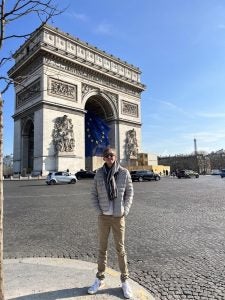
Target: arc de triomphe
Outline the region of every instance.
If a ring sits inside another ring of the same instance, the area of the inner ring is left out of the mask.
[[[130,164],[137,158],[137,154],[141,149],[141,92],[146,88],[140,81],[140,69],[127,63],[59,30],[48,25],[43,25],[37,29],[25,43],[14,54],[15,64],[8,73],[15,82],[15,90],[16,94],[14,120],[14,172],[40,172],[44,175],[50,171],[68,169],[72,172],[82,169],[95,169],[102,164],[102,159],[96,154],[86,154],[85,145],[89,141],[100,145],[103,139],[107,139],[110,146],[116,148],[119,161],[124,165]],[[107,138],[104,129],[100,138],[92,138],[85,122],[85,116],[88,112],[92,113],[108,127]]]

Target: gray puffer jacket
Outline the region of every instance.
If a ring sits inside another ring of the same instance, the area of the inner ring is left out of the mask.
[[[120,166],[116,177],[116,181],[118,192],[117,198],[113,199],[113,216],[120,217],[124,215],[127,216],[129,212],[133,199],[133,186],[130,174],[128,170]],[[99,168],[94,178],[94,182],[93,187],[91,191],[91,196],[93,205],[99,214],[103,213],[109,210],[109,199],[105,183],[104,172],[103,168]]]

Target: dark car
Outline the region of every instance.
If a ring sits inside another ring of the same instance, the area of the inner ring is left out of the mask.
[[[178,170],[177,176],[179,179],[182,178],[199,178],[199,174],[196,172],[192,170],[180,170],[179,172]]]
[[[221,178],[224,178],[225,176],[225,169],[222,169],[220,174]]]
[[[96,173],[93,171],[82,170],[78,171],[76,174],[75,172],[75,175],[79,181],[79,179],[88,178],[94,178],[94,177]]]
[[[133,170],[135,171],[130,171],[131,177],[133,182],[134,181],[141,181],[139,182],[145,181],[149,181],[153,180],[157,181],[160,180],[160,175],[148,170]]]

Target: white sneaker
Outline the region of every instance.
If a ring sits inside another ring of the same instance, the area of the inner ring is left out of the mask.
[[[97,293],[97,291],[105,286],[105,284],[104,280],[100,280],[97,278],[96,278],[94,283],[93,284],[88,290],[88,294],[93,294]]]
[[[127,280],[124,282],[122,282],[122,287],[123,293],[125,298],[128,299],[132,298],[133,295],[132,292],[131,288]]]

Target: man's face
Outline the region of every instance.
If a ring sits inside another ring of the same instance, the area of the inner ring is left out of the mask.
[[[111,152],[106,153],[104,157],[103,158],[103,159],[106,163],[108,167],[111,167],[115,161],[116,159],[116,155],[113,151],[109,151]]]

